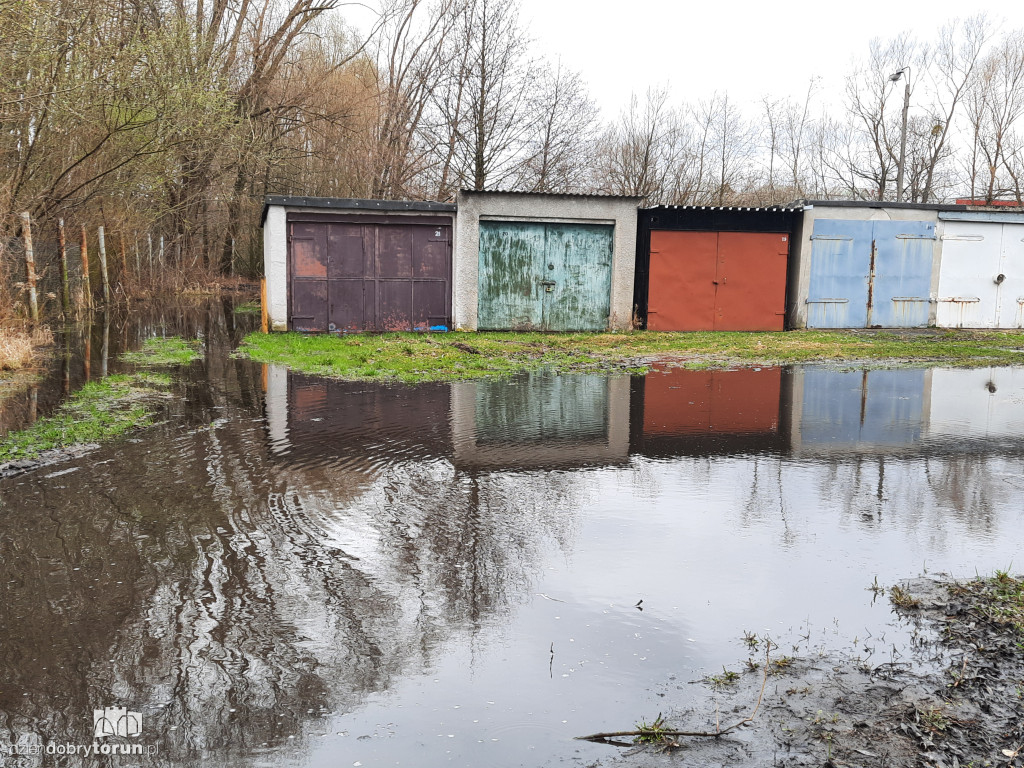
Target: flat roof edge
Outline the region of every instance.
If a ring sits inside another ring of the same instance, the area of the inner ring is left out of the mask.
[[[977,206],[973,206],[939,203],[918,203],[866,200],[804,200],[802,205],[814,207],[863,208],[880,209],[888,208],[893,209],[932,211],[954,211],[977,210]]]
[[[328,210],[351,211],[404,212],[434,212],[455,213],[457,209],[456,204],[431,201],[413,201],[297,196],[267,195],[264,199],[264,204],[260,222],[261,226],[265,223],[267,209],[272,206],[296,208],[312,208]]]

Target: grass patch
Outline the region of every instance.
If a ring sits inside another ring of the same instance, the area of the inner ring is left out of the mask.
[[[1024,577],[1016,578],[1010,575],[1008,571],[997,570],[992,577],[975,579],[953,589],[954,594],[969,598],[973,617],[998,627],[1010,629],[1020,635],[1024,636]],[[1024,640],[1019,646],[1024,650]]]
[[[110,376],[100,381],[89,382],[71,397],[51,416],[40,419],[27,429],[7,434],[0,443],[0,462],[35,458],[45,451],[106,440],[152,423],[155,413],[154,400],[170,382],[170,377],[150,373]]]
[[[653,722],[649,724],[643,719],[635,725],[636,731],[638,732],[634,739],[634,744],[657,744],[670,741],[668,733],[669,729],[666,722],[660,712]]]
[[[238,352],[258,362],[283,364],[302,372],[354,380],[388,380],[412,382],[481,378],[544,368],[558,372],[618,371],[643,372],[655,361],[671,361],[694,369],[830,361],[905,363],[942,363],[963,366],[1024,364],[1024,333],[998,332],[940,331],[923,332],[801,331],[770,333],[713,332],[675,333],[637,331],[614,333],[576,333],[558,334],[497,332],[433,334],[395,333],[346,336],[254,333],[247,336]]]
[[[911,610],[919,608],[921,604],[919,600],[906,590],[898,585],[894,585],[890,590],[890,599],[893,604],[899,608],[906,610]]]
[[[169,337],[156,337],[148,339],[139,350],[122,354],[121,360],[140,366],[148,367],[157,366],[187,365],[200,356],[201,350],[201,342],[197,340],[188,340],[181,337],[173,336]]]

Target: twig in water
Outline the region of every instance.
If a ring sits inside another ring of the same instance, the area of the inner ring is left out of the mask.
[[[659,730],[659,734],[665,737],[712,737],[717,738],[753,721],[761,706],[770,668],[770,659],[771,645],[769,642],[764,667],[764,674],[759,694],[754,708],[747,717],[723,729],[717,724],[717,709],[716,713],[716,731],[701,731]],[[645,732],[641,730],[596,733],[586,736],[574,737],[578,740],[583,740],[607,743],[612,739],[619,737],[634,736],[644,736]]]

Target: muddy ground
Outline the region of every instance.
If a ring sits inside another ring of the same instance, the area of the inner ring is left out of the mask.
[[[1020,582],[1016,580],[1017,615],[1001,611],[991,592],[992,581],[958,582],[921,579],[905,583],[893,609],[914,626],[913,647],[890,652],[890,662],[869,662],[854,649],[847,655],[784,657],[775,649],[767,678],[763,669],[747,669],[738,680],[709,693],[708,702],[701,710],[679,711],[665,717],[672,728],[691,731],[715,731],[748,718],[763,686],[763,700],[752,721],[720,737],[673,738],[670,743],[608,748],[619,752],[592,764],[606,768],[637,768],[651,766],[862,766],[866,768],[1024,766],[1024,635],[1019,612]]]

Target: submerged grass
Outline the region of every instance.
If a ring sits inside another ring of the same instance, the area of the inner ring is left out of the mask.
[[[233,311],[234,313],[243,314],[259,314],[262,310],[261,305],[259,301],[247,301],[234,306]]]
[[[155,398],[171,383],[169,377],[151,373],[110,376],[102,380],[88,383],[72,396],[51,416],[40,419],[26,429],[6,434],[0,442],[0,463],[16,460],[36,458],[45,451],[105,440],[152,423],[155,415]]]
[[[919,332],[803,331],[760,333],[732,332],[675,333],[636,331],[612,333],[575,333],[559,334],[500,332],[433,334],[415,333],[366,334],[346,336],[252,333],[245,340],[239,352],[258,362],[280,363],[302,372],[356,380],[390,380],[413,382],[479,378],[544,368],[562,373],[629,368],[642,371],[656,361],[671,361],[694,369],[823,361],[936,362],[958,365],[1004,365],[1024,363],[1024,332],[923,331]]]
[[[140,366],[158,366],[187,365],[200,356],[201,343],[197,340],[189,340],[175,336],[169,337],[156,337],[146,340],[139,350],[125,353],[121,356],[121,360]]]

